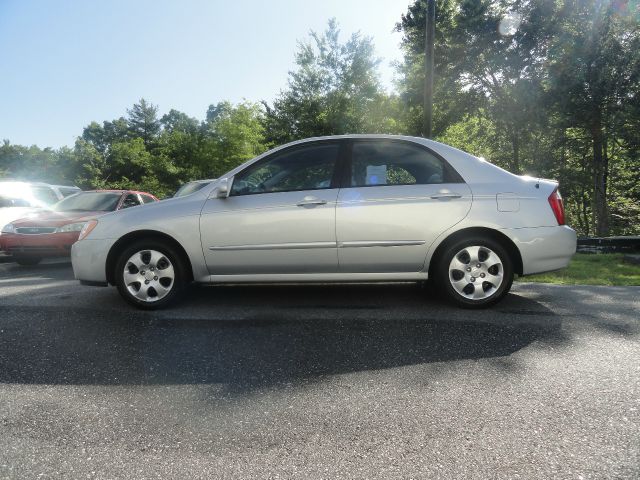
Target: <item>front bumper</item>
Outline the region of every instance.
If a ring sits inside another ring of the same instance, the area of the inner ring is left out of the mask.
[[[520,251],[523,265],[523,275],[528,275],[561,269],[567,267],[576,250],[577,240],[576,232],[567,225],[562,226],[512,229],[500,230],[511,238]]]
[[[72,245],[78,240],[79,232],[63,232],[65,233],[27,234],[3,233],[0,237],[0,249],[13,256],[62,257],[69,257]]]
[[[106,268],[106,261],[108,253],[114,241],[111,239],[94,240],[90,239],[85,239],[73,244],[71,251],[71,260],[75,278],[84,284],[95,285],[107,285]]]

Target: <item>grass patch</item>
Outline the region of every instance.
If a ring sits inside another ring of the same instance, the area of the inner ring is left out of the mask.
[[[519,281],[530,282],[540,282],[558,284],[608,285],[609,286],[640,286],[640,265],[635,265],[623,262],[623,254],[576,254],[567,268],[558,271],[522,277]]]

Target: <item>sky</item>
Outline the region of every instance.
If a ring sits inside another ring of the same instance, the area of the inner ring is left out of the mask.
[[[402,58],[398,47],[402,36],[393,29],[411,2],[407,0],[113,0],[106,1],[35,0],[0,0],[0,140],[7,139],[16,144],[56,147],[71,145],[91,121],[111,120],[126,114],[126,110],[143,97],[158,106],[160,115],[174,108],[202,120],[209,105],[224,100],[272,101],[286,85],[288,72],[293,68],[297,41],[307,39],[310,30],[323,31],[331,17],[335,17],[340,25],[343,41],[356,31],[373,38],[377,56],[382,59],[380,70],[383,84],[391,90],[394,71],[391,63]]]

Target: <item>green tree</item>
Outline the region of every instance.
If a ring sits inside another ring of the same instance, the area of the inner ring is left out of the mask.
[[[133,105],[132,109],[127,110],[128,116],[127,121],[130,133],[132,137],[137,137],[142,139],[146,147],[150,147],[159,134],[161,127],[161,123],[157,116],[158,110],[157,106],[153,105],[142,98],[138,103]]]
[[[466,150],[480,149],[482,155],[514,172],[559,178],[566,197],[570,219],[577,222],[581,233],[609,234],[609,210],[615,211],[615,231],[630,231],[629,224],[639,226],[632,206],[640,200],[629,185],[634,181],[627,168],[637,162],[639,146],[637,131],[639,124],[638,77],[640,73],[639,13],[637,2],[585,0],[438,0],[436,24],[435,105],[435,132],[438,138],[449,141]],[[422,111],[423,59],[426,0],[415,0],[397,27],[403,34],[404,61],[399,65],[400,79],[399,87],[409,128],[415,133],[419,133]]]
[[[336,134],[374,132],[397,132],[400,128],[396,119],[389,116],[383,105],[391,106],[394,100],[388,97],[380,85],[378,70],[379,60],[374,55],[374,47],[370,38],[355,32],[344,44],[340,40],[340,32],[336,20],[332,19],[322,34],[311,31],[309,41],[299,43],[295,57],[296,69],[289,73],[288,86],[274,102],[272,106],[265,103],[266,113],[266,132],[268,140],[277,144],[300,138]]]
[[[264,152],[267,148],[264,133],[264,114],[259,105],[247,101],[234,106],[227,101],[210,106],[207,112],[207,120],[203,126],[203,130],[205,138],[201,150],[201,157],[202,161],[201,170],[203,177],[216,177],[244,162]]]
[[[549,94],[563,127],[580,128],[588,134],[592,149],[593,219],[596,235],[607,235],[610,230],[608,196],[611,155],[609,151],[612,137],[625,139],[625,121],[638,105],[640,89],[640,26],[638,20],[639,9],[631,3],[619,2],[604,2],[596,0],[567,0],[554,12],[556,20],[550,33],[548,54],[549,74]]]

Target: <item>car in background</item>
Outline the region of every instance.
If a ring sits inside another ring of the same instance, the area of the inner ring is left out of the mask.
[[[515,274],[525,275],[566,268],[576,249],[576,232],[565,224],[564,209],[557,182],[510,173],[484,160],[446,145],[423,138],[376,135],[350,135],[308,139],[281,146],[237,167],[192,195],[162,201],[139,211],[120,211],[89,222],[73,246],[71,255],[75,278],[88,285],[115,285],[125,300],[141,309],[161,308],[175,300],[189,283],[257,283],[430,281],[447,298],[460,307],[479,308],[493,305],[508,293]]]
[[[52,185],[44,183],[34,182],[4,181],[0,181],[0,229],[8,223],[38,209],[46,208],[55,203],[70,195],[80,192],[80,188],[73,186]]]
[[[17,263],[23,265],[33,265],[39,263],[43,257],[69,256],[71,246],[78,238],[80,232],[87,221],[109,212],[159,201],[156,197],[148,193],[128,190],[94,190],[73,194],[54,204],[49,209],[36,211],[4,226],[0,238],[0,249],[12,256]]]
[[[189,195],[196,192],[210,184],[217,179],[207,179],[203,180],[197,180],[186,183],[179,188],[173,196],[174,198]]]

